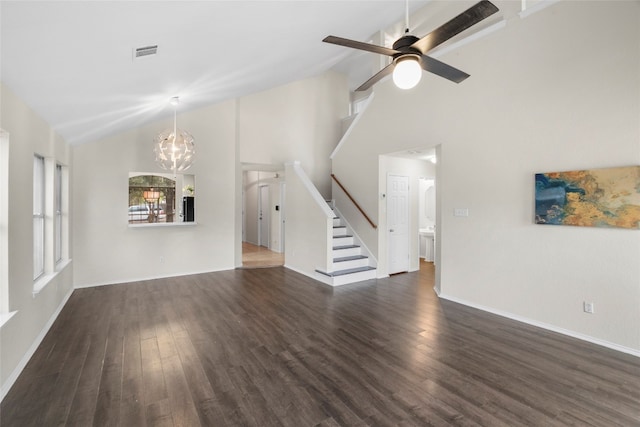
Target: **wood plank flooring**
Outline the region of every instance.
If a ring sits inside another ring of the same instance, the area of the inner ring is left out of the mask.
[[[258,246],[247,242],[242,242],[242,268],[258,268],[280,266],[284,266],[284,253],[279,253],[271,250],[265,247]]]
[[[284,268],[238,270],[76,290],[33,357],[0,406],[1,427],[54,426],[444,426],[640,426],[640,359],[438,299],[433,292],[433,274],[428,263],[421,273],[409,273],[333,289]]]

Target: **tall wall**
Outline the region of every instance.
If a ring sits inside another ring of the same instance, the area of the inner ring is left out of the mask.
[[[271,90],[240,98],[238,102],[238,137],[241,162],[246,163],[281,165],[294,161],[299,161],[316,187],[325,198],[330,198],[331,194],[330,176],[331,166],[329,156],[341,137],[341,119],[348,115],[349,99],[346,78],[334,72],[328,72],[317,77],[294,82]]]
[[[636,2],[560,2],[522,19],[513,10],[517,2],[496,2],[508,22],[504,28],[441,56],[441,60],[470,73],[471,77],[458,86],[426,72],[420,85],[409,92],[396,89],[390,79],[377,85],[374,100],[334,160],[333,168],[368,211],[378,211],[378,155],[403,148],[440,145],[438,180],[439,217],[437,224],[441,246],[438,256],[441,295],[449,298],[640,354],[640,231],[630,230],[543,226],[533,224],[534,173],[538,172],[620,166],[640,164],[640,5]],[[596,314],[585,314],[581,308],[584,300],[595,302]],[[469,208],[469,217],[453,217],[454,208]],[[353,168],[353,159],[358,158],[358,168]]]
[[[234,181],[236,159],[235,146],[235,100],[178,115],[178,127],[189,131],[195,138],[197,161],[186,173],[195,175],[195,191],[196,221],[194,225],[175,226],[129,227],[126,212],[128,204],[128,178],[130,172],[165,172],[155,164],[152,146],[153,137],[159,132],[174,125],[172,120],[161,121],[93,143],[81,145],[74,148],[74,242],[76,249],[74,268],[76,286],[88,286],[234,268],[233,248],[235,244],[234,225],[236,220],[234,214],[235,186],[227,184]]]
[[[129,228],[126,215],[128,174],[132,172],[163,172],[155,165],[151,142],[157,133],[172,125],[172,120],[160,121],[92,143],[74,147],[74,240],[77,255],[74,269],[76,286],[87,286],[234,268],[241,264],[243,176],[240,163],[279,164],[295,160],[306,162],[315,174],[314,184],[321,188],[329,178],[330,166],[327,157],[339,139],[340,119],[348,107],[348,96],[343,76],[331,72],[316,77],[299,81],[264,92],[201,109],[178,114],[178,126],[193,134],[196,141],[196,163],[186,172],[195,175],[196,225],[190,226]]]
[[[0,370],[1,398],[8,391],[8,387],[15,379],[50,325],[57,312],[66,301],[73,288],[72,264],[65,264],[39,293],[33,293],[33,164],[34,154],[53,159],[62,165],[71,166],[70,147],[50,127],[5,85],[0,84],[1,128],[9,134],[9,153],[8,188],[9,192],[8,221],[8,293],[8,305],[6,300],[0,306],[7,307],[9,312],[15,312],[12,317],[0,326]]]

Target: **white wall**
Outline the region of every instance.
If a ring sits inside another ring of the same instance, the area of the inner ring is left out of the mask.
[[[172,125],[172,120],[161,121],[93,143],[81,145],[74,148],[74,228],[74,242],[77,256],[74,263],[75,286],[87,286],[139,280],[143,279],[234,268],[235,224],[235,186],[228,184],[235,181],[236,162],[235,143],[235,100],[177,115],[178,127],[189,131],[195,137],[196,151],[196,163],[186,172],[195,176],[196,189],[195,196],[196,224],[183,226],[129,227],[125,213],[128,203],[128,172],[163,172],[155,163],[152,147],[153,138],[159,132]]]
[[[69,296],[72,289],[73,276],[71,264],[67,264],[39,293],[33,294],[33,155],[37,154],[51,159],[70,168],[73,173],[69,146],[34,112],[6,86],[2,83],[0,105],[2,128],[9,133],[10,143],[9,151],[8,264],[8,305],[8,310],[15,313],[0,329],[0,383],[2,387],[0,397],[4,396],[33,351],[46,332],[57,312]]]
[[[161,121],[118,135],[74,148],[74,157],[77,167],[75,175],[75,240],[78,256],[75,268],[75,286],[87,286],[233,268],[241,264],[242,219],[242,178],[241,163],[278,164],[297,159],[305,160],[316,175],[315,185],[322,187],[329,178],[329,155],[339,138],[340,119],[349,107],[344,77],[332,72],[257,94],[194,111],[178,114],[178,125],[194,135],[196,142],[196,163],[187,172],[196,176],[196,225],[192,227],[129,228],[126,217],[120,214],[126,205],[128,172],[161,171],[155,164],[151,144],[155,134],[172,125],[172,120]]]
[[[298,81],[269,90],[240,98],[237,103],[237,157],[242,164],[254,164],[279,167],[289,162],[299,161],[307,172],[312,181],[326,199],[331,196],[330,181],[331,165],[329,156],[342,134],[341,119],[348,114],[349,98],[345,76],[331,71],[315,77]],[[243,188],[242,174],[239,170],[236,179],[236,190],[239,195]],[[235,255],[236,265],[240,267],[242,258],[241,247],[237,247]],[[236,205],[236,216],[242,215],[241,198]],[[236,237],[238,241],[242,240],[242,229],[238,227]],[[286,246],[286,241],[279,244]]]
[[[243,171],[243,186],[244,208],[244,224],[243,241],[256,245],[259,243],[258,228],[258,198],[259,176],[259,171]]]
[[[435,173],[428,178],[423,178],[419,180],[419,207],[418,216],[419,214],[418,223],[419,229],[428,228],[433,228],[435,225],[435,210],[436,206],[435,189]]]
[[[294,161],[299,161],[316,187],[325,198],[330,198],[330,176],[331,164],[329,157],[341,137],[341,119],[348,114],[349,102],[348,91],[345,77],[332,71],[316,77],[299,81],[267,91],[240,98],[238,102],[238,137],[241,163],[250,163],[280,165]]]
[[[417,89],[401,92],[388,80],[377,85],[375,99],[334,160],[333,169],[369,210],[377,210],[378,154],[421,145],[430,146],[440,145],[438,184],[440,211],[437,225],[441,235],[438,258],[441,292],[446,297],[640,354],[640,231],[628,230],[542,226],[533,224],[534,173],[539,172],[640,164],[640,5],[636,2],[560,2],[522,20],[514,11],[514,2],[496,2],[508,21],[505,28],[439,58],[471,74],[460,86],[426,73]],[[596,314],[583,314],[582,301],[594,301]],[[469,208],[470,217],[453,217],[453,208]],[[354,157],[358,159],[358,170],[352,166]]]
[[[286,189],[285,266],[293,270],[314,278],[316,268],[328,271],[332,260],[330,256],[331,249],[330,244],[332,237],[333,214],[319,192],[313,186],[304,169],[297,163],[288,163],[286,167],[287,184]]]

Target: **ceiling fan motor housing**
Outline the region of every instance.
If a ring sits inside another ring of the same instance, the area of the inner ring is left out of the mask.
[[[412,46],[415,42],[420,41],[418,37],[411,35],[405,35],[395,41],[392,47],[395,50],[405,53],[412,53],[423,54],[416,48],[412,48]]]
[[[419,58],[422,54],[420,50],[411,46],[420,39],[415,36],[411,35],[405,35],[395,41],[393,45],[393,49],[401,53],[399,53],[393,56],[394,60],[396,63],[404,58],[411,57],[415,57]]]

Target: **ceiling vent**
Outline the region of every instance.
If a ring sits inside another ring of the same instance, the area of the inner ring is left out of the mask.
[[[158,46],[156,45],[150,45],[152,46],[147,46],[134,49],[134,59],[157,54]]]

